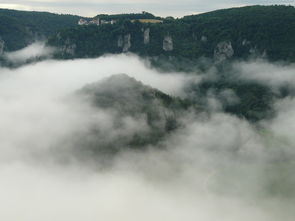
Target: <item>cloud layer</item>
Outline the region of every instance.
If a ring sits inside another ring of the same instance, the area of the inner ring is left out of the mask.
[[[56,50],[54,49],[56,48],[46,46],[44,42],[36,42],[20,50],[12,52],[5,52],[3,56],[9,63],[16,64],[22,64],[32,60],[35,60],[39,58],[48,58],[52,56]]]
[[[144,122],[132,118],[126,119],[123,132],[117,129],[113,112],[92,108],[89,104],[69,99],[75,91],[88,84],[118,73],[125,73],[148,85],[174,96],[185,96],[184,88],[191,82],[198,84],[204,78],[197,72],[193,75],[186,73],[161,73],[150,67],[148,62],[131,55],[119,55],[98,58],[66,61],[49,60],[13,69],[0,68],[0,196],[0,219],[9,221],[24,220],[36,221],[43,220],[71,220],[75,221],[90,220],[144,220],[169,220],[173,221],[186,220],[201,220],[205,221],[220,220],[232,221],[237,220],[271,221],[282,220],[290,221],[294,219],[294,211],[290,208],[294,205],[295,195],[294,187],[295,179],[293,173],[295,166],[293,162],[294,150],[293,125],[295,125],[295,101],[293,97],[277,100],[275,104],[278,114],[274,119],[262,122],[258,125],[225,113],[220,109],[213,108],[210,113],[194,113],[188,112],[180,119],[185,126],[170,135],[157,146],[152,146],[144,152],[127,151],[118,155],[107,168],[97,166],[99,162],[88,162],[87,158],[79,159],[72,157],[76,143],[67,146],[65,140],[94,127],[99,128],[105,136],[100,139],[111,139],[119,133],[125,133],[127,137],[133,131],[146,126]],[[278,78],[282,82],[289,78],[294,66],[284,67],[264,62],[236,63],[233,69],[239,74],[241,81],[260,81],[271,87],[278,87],[272,83]],[[236,98],[231,90],[223,92],[223,97]],[[282,75],[273,74],[270,81],[264,70],[275,73],[287,73]]]

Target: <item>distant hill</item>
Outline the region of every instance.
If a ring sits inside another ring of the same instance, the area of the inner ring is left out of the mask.
[[[130,20],[137,19],[154,19],[159,18],[150,13],[146,12],[141,12],[143,13],[135,13],[117,14],[110,15],[106,14],[100,14],[94,17],[94,18],[98,19],[97,18],[109,21],[110,20],[122,20],[126,19]]]
[[[291,6],[250,6],[248,7],[236,8],[220,10],[192,16],[186,16],[181,19],[175,19],[171,18],[163,19],[163,23],[145,23],[138,21],[134,21],[123,19],[112,25],[90,26],[75,27],[62,31],[57,35],[53,36],[49,39],[48,44],[61,47],[63,49],[59,57],[61,58],[92,57],[99,56],[106,53],[120,53],[130,51],[145,56],[157,56],[162,55],[167,56],[182,57],[192,59],[203,57],[213,58],[218,61],[229,59],[236,59],[252,57],[263,57],[273,60],[278,60],[295,61],[295,14],[295,8]],[[68,50],[69,47],[74,50]]]
[[[71,15],[62,15],[45,12],[41,12],[21,11],[5,9],[0,9],[0,41],[4,43],[4,50],[9,51],[17,50],[22,48],[26,46],[35,40],[46,39],[50,36],[55,34],[59,31],[66,28],[70,28],[76,26],[80,17]]]
[[[172,131],[180,126],[180,122],[178,122],[178,118],[187,110],[194,107],[190,102],[174,97],[172,97],[158,90],[143,84],[125,74],[118,74],[107,78],[96,83],[90,84],[77,91],[75,96],[85,102],[89,103],[96,109],[105,111],[108,113],[112,113],[116,123],[117,137],[109,137],[98,129],[94,128],[87,132],[87,137],[82,134],[77,135],[77,143],[83,143],[77,146],[87,147],[95,152],[115,152],[120,151],[120,147],[131,148],[143,148],[148,145],[157,143]],[[129,132],[124,127],[127,119],[132,119],[136,121],[136,125],[142,125],[142,127],[135,131]],[[121,137],[120,133],[123,133]]]
[[[174,19],[173,17],[161,18],[147,12],[130,14],[122,14],[110,15],[100,14],[93,18],[108,21],[115,20],[114,24],[80,26],[76,25],[82,17],[70,15],[61,15],[44,12],[32,12],[0,9],[0,50],[10,51],[19,49],[26,46],[37,39],[49,39],[47,44],[60,47],[62,51],[55,57],[64,59],[69,58],[96,57],[108,53],[132,52],[144,56],[169,56],[196,59],[203,57],[212,58],[217,61],[228,59],[243,59],[251,57],[263,57],[273,61],[276,60],[295,61],[295,14],[295,8],[291,6],[250,6],[238,8],[224,9],[197,15],[186,16],[180,19]]]

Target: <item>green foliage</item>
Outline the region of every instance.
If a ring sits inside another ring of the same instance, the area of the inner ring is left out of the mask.
[[[231,41],[235,50],[235,57],[244,57],[249,54],[249,49],[254,48],[262,54],[265,50],[270,60],[295,60],[295,39],[292,37],[295,33],[295,8],[291,6],[250,6],[239,8],[225,9],[194,16],[186,16],[180,21],[191,25],[192,31],[200,37],[202,35],[206,35],[214,47],[219,41],[227,40]]]
[[[64,31],[62,39],[57,40],[55,36],[50,39],[49,44],[60,46],[68,39],[77,45],[77,54],[72,57],[80,57],[97,56],[107,53],[119,53],[123,51],[117,45],[117,40],[121,34],[131,33],[131,46],[130,51],[140,55],[151,56],[158,56],[162,55],[195,59],[202,57],[212,58],[217,44],[223,41],[231,41],[234,51],[234,58],[246,58],[266,54],[269,60],[282,60],[295,61],[295,18],[295,8],[291,6],[251,6],[249,7],[220,10],[199,15],[187,16],[181,19],[164,19],[164,23],[154,24],[146,24],[138,22],[133,23],[129,21],[134,17],[143,16],[153,16],[148,14],[137,14],[115,15],[111,16],[105,15],[100,17],[113,18],[122,18],[121,22],[111,26],[106,27],[103,25],[96,28],[90,27],[76,28]],[[173,38],[174,50],[169,52],[163,51],[163,40],[166,35],[169,35]],[[145,45],[143,42],[143,32],[146,28],[150,28],[150,43]],[[93,46],[89,48],[89,43]]]
[[[96,18],[100,18],[100,19],[108,21],[113,20],[125,20],[142,19],[155,19],[160,17],[157,17],[152,14],[147,12],[142,12],[144,13],[138,13],[120,14],[109,15],[107,14],[100,14],[94,17]]]
[[[51,13],[43,12],[32,12],[12,10],[4,9],[0,9],[0,36],[5,42],[5,50],[10,51],[17,50],[26,46],[30,43],[35,40],[45,39],[51,35],[55,34],[59,30],[76,26],[80,17],[76,16],[68,15],[60,15]]]
[[[144,121],[143,131],[137,131],[131,136],[117,137],[111,142],[116,143],[120,143],[120,145],[112,145],[118,149],[110,149],[109,145],[106,147],[113,152],[120,151],[120,146],[127,146],[133,149],[137,148],[141,149],[148,145],[155,144],[162,140],[165,136],[179,127],[180,123],[178,119],[189,108],[194,108],[193,104],[185,100],[172,97],[160,91],[145,85],[138,81],[123,74],[119,74],[110,77],[100,82],[88,85],[76,93],[84,100],[85,99],[93,105],[93,107],[106,110],[114,114],[117,129],[125,125],[123,121],[125,117],[136,119],[140,122]],[[98,147],[105,149],[105,144],[100,144],[94,141],[93,149],[97,149]]]
[[[273,107],[275,99],[286,97],[284,96],[290,95],[290,91],[285,94],[275,92],[267,85],[254,81],[240,80],[240,73],[233,71],[230,64],[223,64],[225,65],[216,66],[216,79],[206,79],[206,78],[197,84],[193,84],[187,89],[187,93],[192,95],[191,100],[201,106],[207,106],[208,96],[212,96],[221,102],[222,107],[225,112],[233,114],[241,118],[244,118],[252,122],[256,122],[265,119],[270,119],[276,115],[275,111]],[[224,95],[224,91],[231,91],[236,98],[236,102],[229,102],[225,99],[230,95]]]

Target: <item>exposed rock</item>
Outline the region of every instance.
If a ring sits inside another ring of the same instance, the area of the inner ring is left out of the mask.
[[[222,61],[226,60],[226,59],[230,58],[234,55],[234,51],[232,45],[230,41],[224,41],[219,43],[218,43],[214,51],[214,59],[219,62]]]
[[[94,19],[93,19],[89,21],[90,20],[81,19],[78,21],[78,25],[98,25],[96,26],[100,25],[100,19],[98,18]]]
[[[258,51],[256,47],[252,48],[250,48],[249,52],[252,56],[256,56],[258,53]]]
[[[171,36],[169,35],[168,35],[164,37],[163,44],[163,50],[166,51],[172,51],[173,49],[173,40]]]
[[[263,58],[263,59],[267,58],[267,51],[265,50],[262,51],[256,48],[258,47],[256,45],[254,48],[250,48],[249,52],[251,57],[254,58]]]
[[[264,50],[261,56],[261,57],[265,59],[266,57],[267,59],[267,52],[268,51]]]
[[[251,44],[251,42],[246,39],[244,39],[242,43],[243,46],[246,46]]]
[[[119,35],[117,45],[120,49],[121,47],[123,52],[128,52],[131,46],[131,34],[127,34],[123,36],[121,35]]]
[[[61,39],[61,33],[59,31],[56,36],[57,40],[60,41]]]
[[[124,37],[123,48],[123,52],[128,52],[131,46],[131,34],[126,34]]]
[[[87,25],[88,24],[87,20],[83,19],[81,19],[78,21],[78,25]]]
[[[201,38],[201,41],[205,43],[206,41],[207,43],[207,39],[208,40],[206,36],[203,35]]]
[[[5,43],[0,36],[0,55],[2,55],[4,51]]]
[[[121,34],[118,38],[117,46],[120,48],[122,48],[124,44],[123,38]]]
[[[76,44],[71,44],[73,45],[67,45],[62,48],[63,53],[70,55],[74,55],[75,53],[76,48]]]
[[[66,39],[65,43],[61,50],[62,50],[63,55],[64,54],[71,55],[73,56],[75,53],[76,48],[76,44],[74,42],[72,45],[69,39]]]
[[[144,44],[149,44],[150,42],[150,28],[146,28],[148,29],[144,30]]]

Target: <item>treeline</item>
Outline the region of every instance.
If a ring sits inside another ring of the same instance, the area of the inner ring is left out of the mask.
[[[150,13],[146,12],[141,12],[143,13],[135,13],[117,14],[112,15],[104,14],[100,14],[94,17],[95,18],[97,18],[109,21],[110,20],[125,20],[142,19],[160,19],[160,17],[157,17]]]
[[[62,15],[45,12],[39,12],[21,11],[5,9],[0,9],[0,35],[1,39],[5,42],[5,50],[10,51],[17,50],[26,46],[35,40],[45,39],[61,30],[66,28],[70,28],[76,26],[80,17],[71,15]]]
[[[295,31],[295,8],[292,6],[283,6],[277,5],[273,6],[253,6],[220,10],[214,11],[200,15],[186,16],[178,22],[189,24],[192,32],[207,36],[212,45],[216,45],[219,41],[226,40],[231,40],[234,49],[235,49],[235,57],[242,57],[252,49],[253,52],[261,53],[266,52],[269,59],[274,60],[295,60],[295,38],[293,38]]]
[[[91,57],[99,56],[106,53],[122,53],[122,48],[118,47],[118,38],[123,35],[131,34],[129,51],[145,56],[171,56],[195,59],[202,57],[213,58],[217,44],[224,41],[230,42],[234,52],[232,57],[237,59],[258,56],[264,56],[271,60],[280,60],[295,61],[295,8],[291,6],[250,6],[246,7],[219,10],[202,14],[189,16],[179,19],[174,19],[170,17],[163,19],[163,23],[142,23],[132,20],[141,19],[160,19],[149,12],[129,14],[105,15],[99,15],[95,17],[105,20],[116,20],[117,24],[111,25],[80,27],[76,24],[81,17],[69,15],[60,15],[43,12],[29,12],[0,9],[0,36],[5,43],[5,50],[9,51],[20,49],[36,39],[49,39],[48,44],[64,48],[69,42],[75,46],[75,54],[65,54],[57,56],[60,58]],[[173,50],[168,52],[163,50],[163,40],[167,36],[171,36],[173,43]],[[145,29],[149,29],[149,43],[144,45],[143,34]]]
[[[62,46],[66,40],[71,42],[77,46],[75,57],[99,56],[105,53],[119,53],[123,51],[117,45],[118,36],[129,33],[131,36],[131,46],[129,50],[140,55],[153,56],[166,55],[193,59],[201,57],[207,57],[212,58],[216,47],[220,42],[225,41],[230,42],[234,52],[233,58],[246,58],[252,56],[264,56],[271,60],[282,60],[295,61],[295,18],[295,8],[290,6],[249,6],[251,7],[236,8],[216,11],[199,15],[187,16],[181,19],[164,19],[162,23],[158,24],[134,22],[127,20],[122,20],[114,25],[95,27],[76,27],[60,33],[62,38],[55,36],[49,39],[49,44],[57,46]],[[163,51],[163,38],[168,35],[171,36],[173,41],[173,50],[169,52]],[[143,44],[143,31],[149,28],[150,44]],[[120,15],[130,17],[132,15]]]
[[[250,6],[216,11],[199,15],[187,16],[181,19],[176,19],[168,18],[163,20],[163,23],[158,24],[134,22],[127,20],[122,20],[114,25],[95,27],[76,27],[62,32],[58,35],[50,38],[49,44],[57,46],[62,46],[67,40],[76,45],[76,53],[73,57],[80,57],[97,56],[107,53],[119,53],[123,51],[117,45],[117,41],[120,35],[131,34],[131,46],[129,50],[140,55],[151,56],[165,55],[195,59],[201,57],[214,57],[214,51],[219,43],[224,41],[230,42],[234,52],[232,58],[244,58],[256,56],[264,56],[271,60],[282,60],[295,61],[295,18],[295,8],[290,6]],[[163,51],[163,40],[167,36],[171,36],[173,43],[173,50],[168,52]],[[143,36],[143,31],[149,29],[150,42],[144,45]]]

